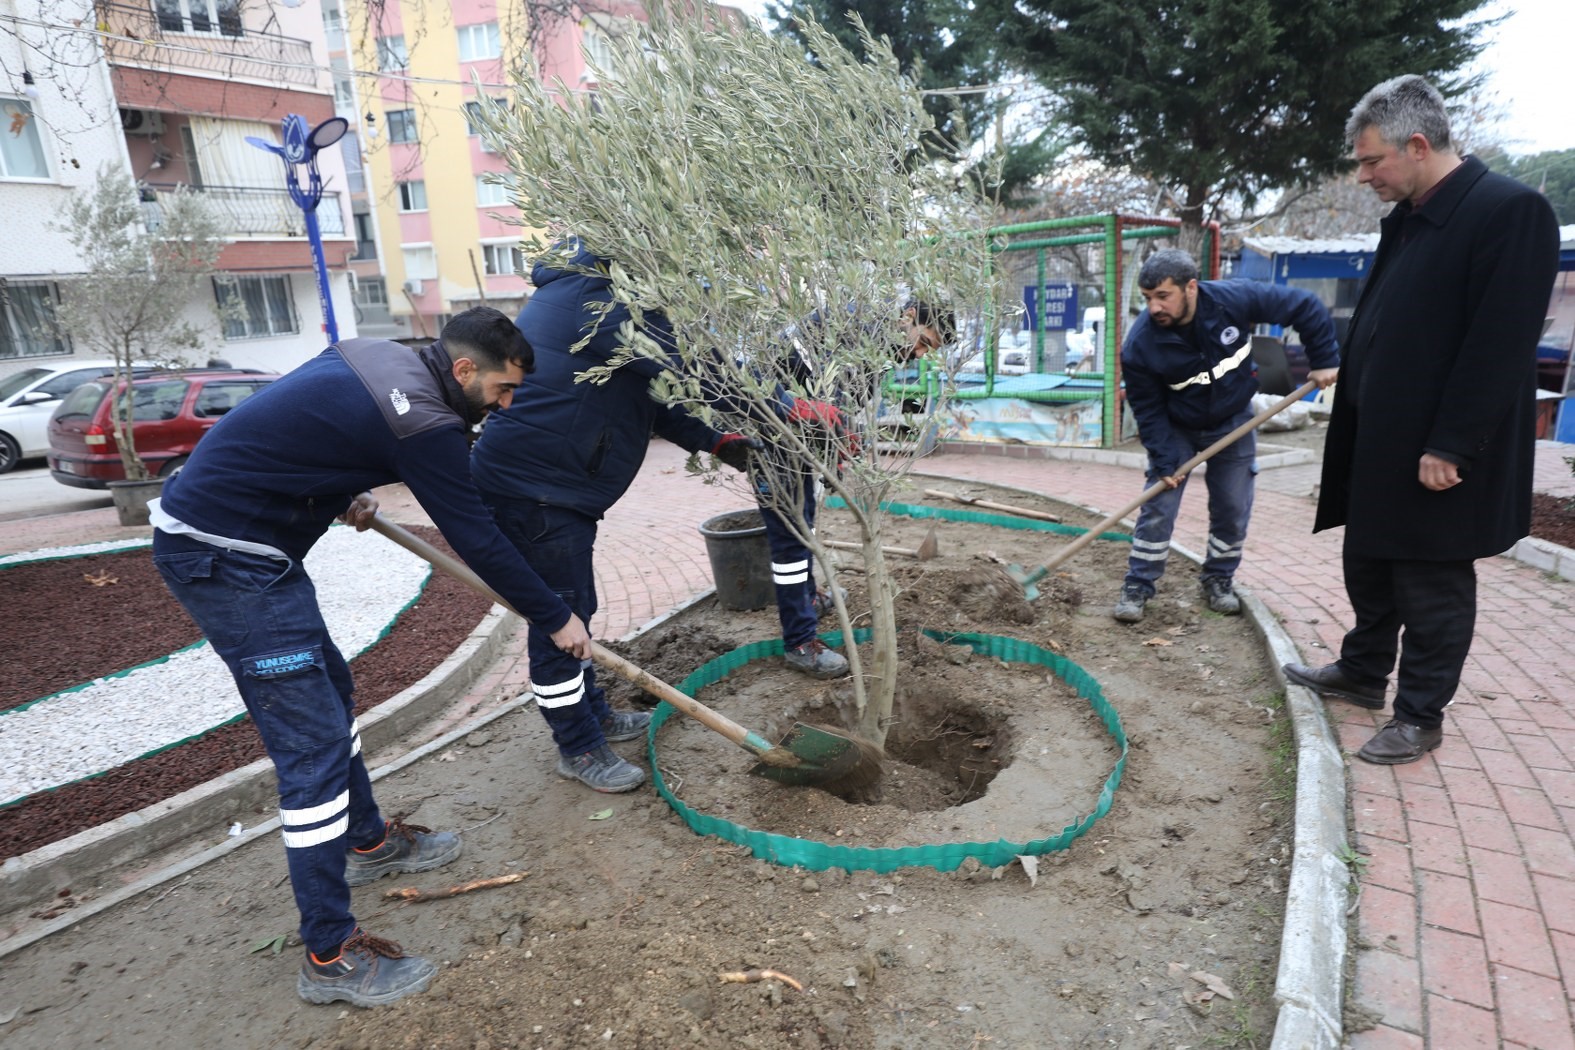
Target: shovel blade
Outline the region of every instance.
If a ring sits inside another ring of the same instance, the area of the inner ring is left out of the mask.
[[[799,759],[798,765],[790,766],[769,765],[763,762],[751,768],[750,773],[786,784],[799,785],[816,785],[838,780],[851,774],[862,761],[862,752],[856,743],[848,737],[796,722],[776,747],[788,751]]]
[[[1029,570],[1018,564],[1014,563],[1006,566],[1006,571],[1013,581],[1022,587],[1025,599],[1030,602],[1036,600],[1040,592],[1036,585],[1037,581],[1045,576],[1047,572],[1046,566],[1039,566]]]

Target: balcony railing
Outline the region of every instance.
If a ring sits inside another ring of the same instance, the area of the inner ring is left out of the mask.
[[[193,192],[201,194],[227,220],[226,233],[238,236],[305,237],[305,217],[285,189],[273,189],[206,185],[201,187],[187,187]],[[323,236],[343,236],[346,230],[338,192],[324,192],[316,213]],[[162,210],[156,195],[176,191],[178,183],[147,183],[146,188],[153,191],[153,199],[143,201],[145,222],[149,231],[156,231],[162,223]]]
[[[180,28],[167,27],[150,4],[139,6],[99,1],[96,5],[99,25],[108,29],[103,39],[110,64],[185,70],[228,78],[237,77],[312,86],[318,82],[310,41],[244,27],[238,20],[225,17],[195,25],[182,18]]]

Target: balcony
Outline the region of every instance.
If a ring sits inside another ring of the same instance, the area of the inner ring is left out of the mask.
[[[203,195],[225,220],[227,234],[234,236],[293,238],[305,236],[305,217],[285,189],[272,189],[205,185],[186,189]],[[338,192],[324,192],[317,210],[320,231],[324,237],[342,237],[346,233]],[[148,231],[156,231],[162,223],[162,212],[157,196],[161,193],[174,193],[181,185],[174,183],[145,183],[145,187],[152,192],[153,199],[143,201],[144,218]]]
[[[317,75],[309,41],[245,27],[241,22],[239,5],[220,4],[218,18],[182,16],[179,5],[156,14],[152,5],[145,6],[100,2],[95,7],[110,65],[149,67],[164,70],[178,70],[227,78],[241,78],[316,87]]]

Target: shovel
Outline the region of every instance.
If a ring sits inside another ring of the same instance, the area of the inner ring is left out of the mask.
[[[881,752],[868,742],[845,736],[832,729],[797,723],[776,746],[593,641],[591,659],[758,757],[759,761],[750,772],[787,784],[809,784],[843,792],[875,782],[881,771]],[[518,613],[462,561],[442,551],[378,513],[369,527],[497,604]]]
[[[1039,593],[1036,583],[1092,542],[1102,533],[1169,488],[1162,479],[1145,489],[1139,497],[1101,521],[1038,567],[1026,569],[1018,565],[1011,565],[1006,569],[1011,578],[1023,587],[1026,600],[1033,601]],[[1178,480],[1185,478],[1195,468],[1263,423],[1299,400],[1316,388],[1316,383],[1309,380],[1282,399],[1245,422],[1181,465],[1172,477]]]

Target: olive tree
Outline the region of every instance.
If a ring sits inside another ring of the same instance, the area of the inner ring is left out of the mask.
[[[870,600],[870,656],[848,645],[859,732],[882,743],[897,677],[894,585],[883,560],[881,507],[917,455],[931,408],[918,396],[899,434],[882,429],[902,399],[881,394],[886,381],[915,371],[894,349],[903,344],[900,310],[911,298],[955,307],[965,330],[992,306],[986,201],[959,194],[955,172],[916,160],[934,129],[918,90],[886,47],[863,33],[863,55],[851,53],[811,18],[800,26],[815,61],[799,46],[701,7],[649,4],[650,22],[620,39],[592,94],[538,81],[529,67],[517,71],[510,105],[490,105],[482,119],[489,144],[509,161],[503,180],[520,212],[528,255],[563,260],[569,236],[605,259],[615,301],[628,305],[636,323],[650,310],[666,314],[676,334],[676,348],[660,346],[627,324],[619,357],[582,373],[583,382],[604,381],[610,371],[642,357],[666,366],[651,394],[724,430],[758,437],[766,447],[750,477],[772,481],[762,499],[788,520],[825,570],[832,564],[806,520],[799,497],[804,476],[845,501],[859,531]],[[848,610],[832,587],[844,636],[852,637]]]
[[[111,414],[114,436],[128,481],[148,480],[151,474],[135,449],[133,426],[134,397],[131,382],[133,365],[138,361],[175,362],[182,350],[198,347],[203,332],[187,317],[188,306],[215,274],[223,245],[223,225],[201,195],[188,191],[161,192],[155,201],[146,202],[130,176],[106,167],[92,188],[75,193],[54,225],[75,246],[84,267],[80,276],[66,283],[57,313],[57,325],[75,343],[114,360],[116,386]]]

